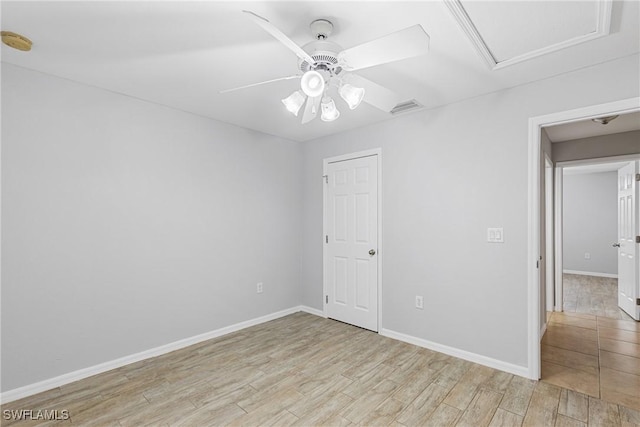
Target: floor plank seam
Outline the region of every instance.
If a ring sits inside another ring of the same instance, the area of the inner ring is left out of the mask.
[[[585,421],[566,407],[569,398],[586,400],[588,425],[604,425],[603,417],[611,415],[614,425],[640,423],[640,412],[577,393],[570,395],[568,389],[548,384],[542,381],[535,382],[490,368],[372,334],[365,336],[346,325],[337,325],[330,320],[313,318],[309,315],[292,315],[261,327],[249,328],[238,334],[200,344],[184,351],[104,374],[10,405],[39,406],[73,405],[73,423],[81,425],[96,416],[95,422],[124,427],[134,424],[177,425],[185,423],[192,425],[290,425],[344,425],[350,422],[362,425],[482,425],[552,425],[556,422]],[[96,393],[99,399],[82,401]],[[136,416],[137,405],[143,405],[143,411]],[[598,351],[598,372],[602,362]],[[141,422],[149,415],[149,422]]]

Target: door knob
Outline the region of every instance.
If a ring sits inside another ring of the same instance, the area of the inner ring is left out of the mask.
[[[621,246],[620,243],[615,243],[611,246],[616,247],[620,247]]]
[[[376,251],[374,249],[370,249],[372,250],[369,250],[369,255],[373,256],[374,254],[375,256]]]

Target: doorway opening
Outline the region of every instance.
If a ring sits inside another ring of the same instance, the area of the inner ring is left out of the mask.
[[[626,182],[627,168],[636,173],[640,157],[636,155],[579,162],[560,162],[556,166],[562,181],[558,188],[558,198],[561,202],[562,210],[555,228],[563,250],[555,255],[560,280],[556,284],[561,296],[559,305],[552,312],[547,311],[547,326],[541,341],[541,380],[577,392],[633,408],[640,408],[640,395],[637,391],[637,384],[640,380],[640,355],[636,343],[640,342],[640,323],[634,321],[624,309],[635,315],[635,307],[625,307],[624,283],[633,285],[632,293],[638,294],[635,271],[626,271],[618,266],[620,255],[624,255],[619,243],[624,237],[625,208],[620,209],[619,196],[620,182]],[[619,290],[618,278],[624,286]],[[635,131],[634,137],[640,136],[640,131]]]
[[[528,193],[529,206],[528,225],[528,358],[528,376],[532,379],[539,379],[541,372],[541,335],[546,324],[546,298],[545,293],[546,287],[545,283],[546,275],[541,272],[542,248],[546,247],[546,236],[542,234],[541,220],[545,215],[541,208],[544,193],[541,188],[544,181],[543,128],[555,125],[566,124],[612,115],[621,115],[640,111],[640,98],[636,97],[629,99],[530,118],[529,123],[529,144]],[[555,232],[555,252],[561,251],[561,240]],[[601,155],[593,155],[598,152],[597,148],[591,150],[586,157],[604,157]],[[559,304],[557,292],[555,298],[555,305]],[[584,154],[584,149],[577,152]],[[558,179],[553,184],[558,185]],[[554,270],[558,271],[557,264]]]
[[[537,167],[539,214],[532,229],[539,240],[539,271],[534,271],[533,278],[538,284],[539,335],[530,342],[530,350],[539,344],[538,375],[531,377],[640,410],[640,396],[637,392],[637,383],[640,379],[640,351],[632,351],[640,340],[640,324],[631,320],[618,306],[637,317],[636,306],[630,307],[628,302],[640,296],[638,245],[629,244],[640,232],[640,213],[638,209],[638,188],[635,181],[640,171],[640,120],[638,100],[629,103],[621,102],[559,114],[538,127],[540,138]],[[555,145],[558,129],[577,131],[583,123],[605,115],[633,118],[632,128],[618,127],[599,129],[599,133],[562,141],[557,151]],[[550,239],[554,239],[554,257],[549,257]],[[550,197],[550,177],[554,178],[554,197]],[[549,153],[554,164],[554,174],[549,171]],[[623,285],[618,292],[617,282],[619,271]],[[572,119],[553,120],[563,115]],[[620,145],[620,141],[627,141],[627,146]],[[536,370],[535,359],[531,372]],[[550,199],[555,206],[550,210]],[[619,246],[626,244],[624,252]]]
[[[558,197],[556,229],[562,250],[555,254],[558,278],[553,284],[556,288],[559,302],[553,311],[584,314],[623,320],[633,320],[637,310],[626,307],[628,315],[620,305],[618,281],[619,277],[620,233],[624,227],[620,222],[626,214],[618,202],[618,194],[620,183],[620,170],[626,167],[637,168],[634,164],[640,156],[633,155],[568,162],[558,162],[555,169],[562,178],[556,188]],[[637,272],[622,271],[622,283],[636,283]]]

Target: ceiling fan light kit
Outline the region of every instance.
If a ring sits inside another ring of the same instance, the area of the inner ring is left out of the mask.
[[[402,98],[394,92],[353,73],[353,71],[426,54],[428,50],[429,36],[419,24],[344,50],[338,44],[327,40],[333,29],[333,24],[325,19],[314,20],[309,27],[316,40],[300,47],[266,19],[250,11],[243,11],[253,21],[298,56],[298,69],[302,74],[274,79],[220,91],[226,93],[276,81],[300,78],[300,89],[281,100],[288,111],[297,116],[302,107],[306,103],[302,117],[302,124],[307,123],[315,118],[320,107],[322,121],[330,122],[337,119],[340,115],[334,100],[329,96],[328,91],[337,88],[337,92],[352,110],[358,107],[363,101],[389,114]]]
[[[303,91],[306,95],[311,97],[315,97],[319,96],[323,94],[325,89],[325,82],[323,76],[317,71],[308,71],[301,77],[301,87]]]
[[[322,98],[321,109],[322,109],[321,120],[326,122],[330,122],[336,120],[340,115],[340,111],[336,108],[335,103],[332,98],[328,97]]]
[[[283,105],[284,104],[287,110],[296,116],[298,116],[299,111],[304,103],[306,99],[305,95],[299,90],[294,92],[288,97],[282,100]]]
[[[365,88],[359,88],[345,82],[339,89],[339,93],[342,98],[348,105],[351,110],[352,110],[358,107],[364,98],[365,94]]]

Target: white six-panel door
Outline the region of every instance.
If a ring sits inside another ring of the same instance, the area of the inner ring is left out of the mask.
[[[618,306],[636,320],[640,320],[640,307],[636,303],[639,293],[638,285],[640,262],[638,255],[640,245],[636,241],[636,237],[639,233],[639,215],[638,204],[639,198],[638,194],[639,188],[636,178],[638,172],[638,162],[632,162],[618,170],[618,300]]]
[[[325,289],[326,293],[325,308],[328,317],[374,331],[378,329],[378,159],[376,155],[328,163],[325,170],[326,175],[325,222]]]

